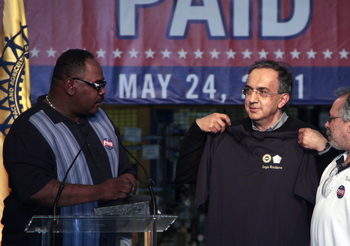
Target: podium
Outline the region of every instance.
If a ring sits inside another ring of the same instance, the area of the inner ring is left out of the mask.
[[[53,238],[59,234],[68,236],[73,234],[76,235],[98,235],[107,234],[116,236],[121,233],[148,232],[150,235],[150,246],[156,246],[157,242],[156,238],[157,232],[162,232],[168,229],[174,222],[177,218],[177,216],[171,215],[136,215],[120,216],[110,215],[98,216],[94,215],[86,216],[59,216],[53,217],[52,215],[48,216],[37,216],[33,216],[29,222],[26,229],[26,233],[38,233],[42,235],[42,246],[51,246],[55,244]]]

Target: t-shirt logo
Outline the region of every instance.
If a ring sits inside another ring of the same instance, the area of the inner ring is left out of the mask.
[[[102,142],[103,146],[110,150],[114,148],[114,145],[112,141],[107,138],[103,139]]]
[[[282,157],[278,155],[273,156],[273,157],[269,154],[265,154],[264,156],[263,154],[262,160],[264,163],[269,165],[263,165],[262,164],[262,169],[269,170],[271,169],[276,170],[283,170],[283,166],[279,165],[281,164]]]
[[[269,154],[265,154],[262,158],[263,162],[265,163],[269,163],[271,160],[271,155]]]
[[[262,161],[265,163],[268,163],[272,161],[270,160],[272,160],[274,164],[280,164],[282,159],[282,157],[278,155],[276,155],[272,157],[271,156],[270,154],[266,154],[262,157]]]
[[[273,158],[273,163],[276,164],[280,164],[282,159],[282,157],[278,155],[275,155]]]

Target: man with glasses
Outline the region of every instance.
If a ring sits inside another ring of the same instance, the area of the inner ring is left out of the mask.
[[[102,103],[106,92],[104,88],[106,84],[101,67],[90,52],[83,50],[68,50],[59,57],[54,68],[49,94],[39,97],[36,105],[19,116],[13,124],[4,142],[4,164],[9,175],[10,195],[4,200],[5,206],[2,221],[4,225],[2,245],[41,245],[35,238],[37,234],[27,234],[23,232],[32,215],[56,215],[53,207],[59,207],[59,215],[93,215],[95,208],[105,201],[126,197],[135,192],[136,186],[136,177],[135,166],[131,164],[125,150],[121,148],[118,136],[119,131],[101,108]],[[99,238],[91,238],[86,234],[77,241],[68,241],[79,239],[65,238],[62,245],[89,245],[98,245]]]
[[[309,245],[310,239],[310,219],[318,182],[318,175],[316,167],[315,152],[301,147],[298,143],[298,129],[303,128],[310,128],[310,125],[290,117],[286,114],[285,109],[291,97],[292,91],[292,77],[289,66],[282,62],[264,60],[254,63],[248,73],[248,79],[243,91],[245,98],[244,105],[248,118],[232,121],[224,114],[214,114],[198,120],[191,127],[185,136],[177,163],[176,178],[176,183],[188,183],[197,181],[196,192],[196,206],[202,206],[207,205],[206,245],[242,245],[253,246],[258,245],[281,246]],[[205,134],[205,132],[218,132],[218,134]]]
[[[350,88],[343,88],[338,91],[338,97],[334,102],[329,112],[329,116],[328,120],[325,124],[330,145],[339,150],[345,150],[345,152],[336,157],[328,166],[324,171],[317,191],[316,203],[312,217],[311,230],[311,246],[329,246],[350,245],[350,168],[350,158],[349,154],[350,150]]]

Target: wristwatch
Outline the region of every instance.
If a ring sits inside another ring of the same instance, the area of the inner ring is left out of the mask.
[[[319,152],[323,152],[329,149],[331,146],[329,142],[327,142],[325,146],[324,150],[323,150]]]

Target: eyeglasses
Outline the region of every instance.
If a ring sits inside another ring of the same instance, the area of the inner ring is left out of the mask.
[[[85,83],[94,88],[97,92],[101,92],[101,89],[104,88],[105,88],[105,87],[107,83],[107,82],[103,80],[99,81],[99,83],[95,83],[81,79],[82,78],[72,78],[73,80],[77,80]]]
[[[336,174],[338,174],[338,172],[339,168],[337,164],[331,171],[328,178],[327,178],[323,184],[322,189],[322,194],[326,199],[328,196],[331,192],[333,188],[333,185]]]
[[[332,120],[339,118],[340,118],[342,117],[332,116],[328,116],[328,120],[327,118],[328,123],[331,123]]]
[[[265,89],[254,89],[247,87],[242,89],[242,94],[246,96],[251,96],[253,92],[255,92],[261,97],[266,97],[278,95],[283,93],[271,93],[269,92]]]

